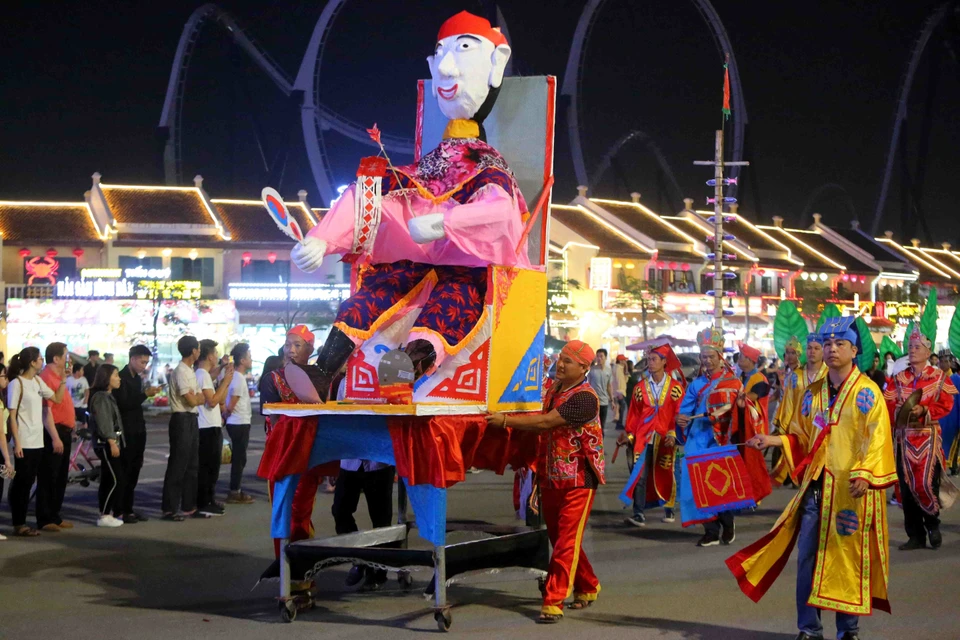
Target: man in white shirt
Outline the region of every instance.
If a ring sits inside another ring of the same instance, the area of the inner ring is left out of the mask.
[[[75,411],[76,423],[78,427],[86,424],[87,420],[87,411],[90,387],[83,374],[83,365],[77,363],[72,366],[72,376],[68,377],[66,381],[66,388],[71,397]]]
[[[200,406],[198,419],[199,435],[198,451],[199,459],[197,494],[198,517],[223,516],[225,507],[215,500],[215,488],[219,475],[222,457],[223,443],[221,405],[226,400],[227,392],[234,377],[232,364],[228,363],[222,367],[223,378],[215,389],[211,371],[219,366],[218,342],[208,339],[199,341],[199,357],[197,361],[196,379],[205,400]]]
[[[227,504],[249,504],[254,502],[254,498],[241,490],[242,475],[247,461],[247,451],[252,413],[249,390],[246,377],[252,366],[252,358],[249,345],[245,343],[239,343],[231,350],[231,356],[236,372],[228,389],[225,408],[226,427],[231,443],[232,450],[230,482]]]
[[[178,342],[178,350],[183,358],[169,377],[169,387],[168,398],[172,413],[169,426],[170,452],[163,485],[162,510],[164,520],[182,522],[186,517],[196,513],[199,437],[197,407],[205,401],[192,366],[200,356],[199,343],[194,336],[183,336]]]

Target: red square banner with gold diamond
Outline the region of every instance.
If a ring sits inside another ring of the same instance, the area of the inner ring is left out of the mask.
[[[691,485],[693,496],[697,509],[708,515],[714,515],[726,511],[748,508],[756,506],[753,490],[744,462],[735,445],[712,448],[704,453],[686,456],[684,460]]]

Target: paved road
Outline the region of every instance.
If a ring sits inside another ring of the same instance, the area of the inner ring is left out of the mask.
[[[412,632],[437,632],[428,603],[391,582],[386,592],[357,594],[343,587],[344,569],[331,570],[320,580],[324,598],[318,609],[300,614],[293,625],[278,623],[275,583],[256,586],[257,577],[272,559],[265,485],[253,477],[263,443],[261,430],[255,426],[247,489],[259,499],[253,506],[229,506],[226,517],[175,524],[154,520],[113,530],[95,529],[96,488],[68,487],[66,516],[79,524],[73,531],[0,542],[0,638],[173,638],[300,638],[333,637],[365,640],[411,636]],[[449,589],[454,618],[453,635],[476,638],[580,638],[599,634],[607,637],[670,640],[790,640],[795,637],[793,591],[795,566],[792,562],[761,604],[754,604],[741,594],[722,562],[731,552],[756,539],[770,527],[791,493],[778,489],[757,514],[738,519],[737,539],[733,547],[694,548],[700,532],[655,522],[642,530],[626,528],[616,495],[626,478],[626,467],[620,460],[597,499],[584,544],[604,587],[600,599],[589,611],[570,612],[561,624],[547,628],[533,623],[540,605],[534,580],[512,572],[471,577]],[[913,638],[953,640],[960,638],[960,617],[956,613],[960,567],[960,513],[954,510],[944,519],[944,547],[938,551],[892,552],[891,597],[895,615],[879,614],[862,622],[863,638],[898,640]],[[449,492],[450,518],[476,518],[511,524],[511,479],[487,472],[472,476]],[[151,421],[147,466],[138,499],[146,512],[157,517],[166,451],[166,434],[161,418]],[[329,495],[318,495],[314,521],[321,536],[333,533]],[[892,545],[904,541],[901,512],[891,509]],[[9,533],[9,510],[4,501],[0,514],[0,531]],[[430,577],[423,571],[413,574],[419,587]],[[370,526],[361,501],[360,526]],[[832,614],[825,614],[828,636],[833,628]],[[227,476],[224,469],[220,484],[223,492]]]

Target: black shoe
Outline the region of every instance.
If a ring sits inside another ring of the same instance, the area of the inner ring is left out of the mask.
[[[925,541],[922,537],[918,539],[912,538],[905,543],[899,546],[898,549],[902,551],[907,551],[912,550],[921,549],[925,548]]]
[[[146,522],[150,519],[148,517],[138,512],[133,511],[130,515],[135,517],[137,521],[142,522]]]
[[[821,634],[816,636],[808,634],[804,632],[802,632],[797,636],[796,640],[824,640],[824,638]]]
[[[330,332],[322,347],[318,351],[315,375],[310,375],[312,381],[322,402],[326,402],[329,398],[333,379],[338,373],[354,351],[356,345],[348,335],[338,328],[334,327]]]
[[[942,535],[938,529],[934,529],[928,532],[929,537],[930,547],[935,550],[939,548],[942,544]]]
[[[423,339],[416,339],[405,345],[404,352],[410,357],[414,367],[414,375],[416,381],[430,371],[436,361],[437,355],[434,346],[430,341]]]
[[[225,515],[225,510],[224,506],[215,502],[200,508],[198,512],[208,517],[217,517]]]
[[[141,521],[137,515],[133,513],[125,514],[121,516],[114,516],[120,519],[126,524],[133,524],[137,523]]]
[[[720,539],[723,545],[728,545],[734,542],[736,537],[735,528],[735,524],[732,524],[729,529],[724,526],[722,534]]]
[[[840,635],[840,640],[860,640],[858,633],[854,632],[845,632],[841,637]]]
[[[697,547],[705,547],[716,546],[720,544],[720,537],[712,534],[707,533],[703,535],[697,543]]]
[[[350,570],[344,584],[348,587],[354,587],[361,583],[367,575],[363,567],[359,565],[354,565]]]

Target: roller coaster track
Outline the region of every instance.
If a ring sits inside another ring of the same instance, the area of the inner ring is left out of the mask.
[[[892,177],[902,130],[907,119],[910,93],[922,57],[936,30],[952,11],[957,11],[960,4],[956,0],[952,0],[939,5],[927,20],[915,45],[900,88],[889,149],[887,154],[883,178],[870,232],[877,236],[883,217]]]
[[[168,84],[159,126],[168,132],[164,155],[165,177],[168,184],[182,184],[182,112],[188,68],[195,44],[204,25],[208,22],[213,22],[226,31],[238,47],[245,52],[270,79],[284,95],[290,96],[296,91],[303,91],[301,117],[308,157],[313,175],[324,201],[328,203],[337,195],[323,139],[323,131],[331,130],[360,143],[374,146],[366,132],[366,127],[343,116],[321,103],[319,77],[324,47],[334,19],[346,0],[331,0],[324,9],[316,25],[296,78],[292,79],[249,34],[244,31],[230,14],[213,3],[204,4],[193,12],[186,23],[180,37]],[[413,140],[382,134],[383,145],[391,151],[413,155]]]
[[[659,146],[645,132],[634,130],[624,135],[607,150],[587,184],[591,187],[598,185],[611,165],[613,160],[622,148],[633,142],[642,143],[653,155],[667,179],[672,190],[671,196],[675,198],[676,202],[680,202],[683,197],[683,192],[667,160]]]
[[[575,174],[579,184],[590,185],[582,146],[580,108],[580,100],[587,48],[597,17],[606,0],[589,0],[583,10],[574,34],[561,88],[561,94],[567,98],[566,119]],[[695,6],[709,27],[721,56],[729,55],[729,68],[731,81],[733,132],[733,140],[731,158],[734,162],[742,160],[744,140],[744,129],[747,122],[747,114],[737,66],[732,45],[720,18],[708,0],[693,0]],[[672,183],[676,186],[676,181],[661,153],[658,159]],[[731,167],[730,177],[737,177],[740,167]],[[737,185],[731,185],[726,192],[735,197]],[[650,149],[656,153],[657,148],[651,145]],[[629,138],[632,134],[627,134],[624,139]]]

